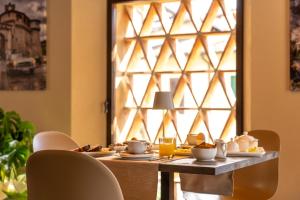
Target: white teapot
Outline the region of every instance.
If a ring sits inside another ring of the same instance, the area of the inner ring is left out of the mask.
[[[231,141],[227,143],[227,151],[230,152],[239,152],[240,150],[239,149],[239,145],[236,141],[235,142],[233,138],[231,138]]]
[[[242,136],[237,137],[235,141],[237,142],[239,146],[239,150],[242,152],[247,152],[249,148],[254,148],[258,147],[258,139],[257,139],[252,136],[248,135],[248,132],[244,132]]]

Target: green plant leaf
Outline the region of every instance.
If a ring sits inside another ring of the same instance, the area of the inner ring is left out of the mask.
[[[9,179],[16,179],[20,174],[24,173],[26,162],[32,152],[32,141],[35,131],[34,125],[30,122],[22,120],[19,114],[14,111],[8,112],[4,112],[4,110],[0,108],[0,182]]]

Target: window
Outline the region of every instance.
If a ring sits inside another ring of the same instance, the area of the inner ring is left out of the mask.
[[[178,143],[185,143],[187,134],[204,133],[209,142],[219,138],[227,140],[242,130],[242,28],[241,24],[242,18],[240,9],[242,5],[237,5],[238,0],[190,0],[188,1],[140,1],[111,3],[112,15],[109,31],[111,35],[109,47],[112,62],[108,64],[109,82],[109,89],[108,94],[111,99],[111,111],[108,118],[108,142],[122,142],[133,137],[157,143],[163,132],[163,121],[165,124],[166,136],[176,136]],[[172,91],[175,109],[167,112],[163,117],[162,111],[152,109],[155,91]]]

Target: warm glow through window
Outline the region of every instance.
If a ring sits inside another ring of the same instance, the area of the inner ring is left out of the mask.
[[[178,143],[185,143],[187,134],[196,134],[200,132],[204,133],[209,142],[218,138],[228,139],[236,135],[236,62],[236,0],[190,0],[186,1],[149,1],[114,4],[116,17],[114,22],[115,38],[113,50],[114,96],[114,120],[112,126],[113,142],[122,142],[133,137],[157,143],[163,132],[163,121],[165,124],[166,136],[176,136]],[[155,91],[172,91],[175,109],[167,112],[162,116],[162,111],[152,109]]]

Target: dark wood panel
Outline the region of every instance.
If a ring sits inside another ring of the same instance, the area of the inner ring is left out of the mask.
[[[161,198],[162,200],[166,199],[174,199],[174,193],[175,195],[174,188],[174,173],[165,172],[161,172]]]
[[[237,109],[236,113],[237,125],[237,134],[240,135],[244,130],[244,111],[243,107],[244,103],[244,91],[243,93],[244,81],[243,82],[244,73],[243,67],[244,63],[243,64],[244,56],[243,54],[244,50],[244,22],[244,0],[238,0],[237,3],[237,28],[236,26],[237,32],[237,36],[236,34],[237,40],[237,94]]]
[[[113,83],[114,85],[113,76],[113,66],[111,60],[112,62],[112,51],[114,40],[114,32],[113,27],[114,29],[113,23],[114,19],[113,2],[112,0],[109,0],[107,4],[107,76],[107,89],[106,94],[107,92],[107,98],[105,103],[107,115],[106,126],[106,141],[107,145],[111,144],[112,142],[112,137],[111,133],[112,129],[111,126],[113,119],[114,112],[112,100],[113,100]]]

